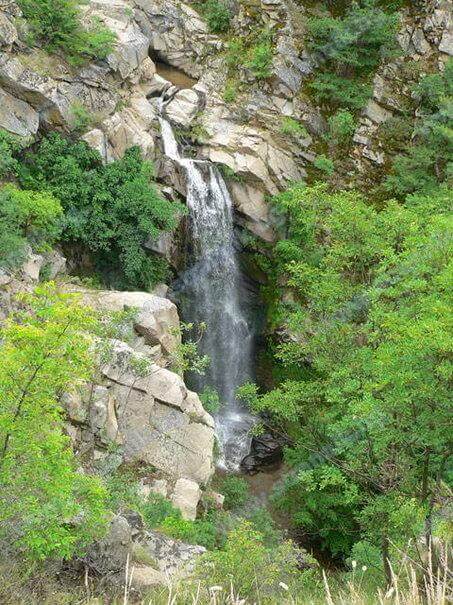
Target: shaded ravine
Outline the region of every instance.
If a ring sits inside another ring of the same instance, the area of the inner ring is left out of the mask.
[[[235,397],[237,388],[245,382],[253,378],[253,332],[245,311],[241,293],[243,283],[234,242],[233,208],[231,199],[224,181],[217,167],[208,161],[199,161],[181,157],[171,125],[164,118],[160,118],[162,136],[165,154],[184,169],[187,183],[187,203],[189,211],[189,226],[191,245],[191,260],[188,268],[178,280],[176,287],[184,321],[207,324],[200,346],[201,352],[209,357],[210,363],[205,375],[195,379],[195,386],[199,393],[207,386],[216,389],[221,403],[220,410],[215,414],[216,430],[220,448],[219,465],[228,471],[235,471],[239,469],[241,461],[249,452],[251,440],[249,432],[255,420]]]

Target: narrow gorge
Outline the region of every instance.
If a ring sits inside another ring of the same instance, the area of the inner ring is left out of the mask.
[[[246,293],[237,256],[233,220],[233,204],[225,183],[217,167],[207,161],[181,158],[173,131],[168,121],[160,117],[161,129],[165,154],[183,168],[187,182],[187,205],[189,209],[190,251],[189,267],[178,277],[175,288],[181,301],[182,317],[185,321],[206,326],[199,349],[210,359],[205,375],[196,380],[197,391],[202,392],[205,387],[214,388],[220,399],[220,406],[215,416],[217,437],[220,449],[219,466],[229,471],[239,471],[241,461],[249,452],[251,439],[250,430],[253,424],[253,417],[238,401],[236,395],[238,387],[253,378],[254,350],[253,333],[244,308]]]
[[[453,0],[0,0],[0,604],[7,605],[447,605],[452,602],[451,312]]]

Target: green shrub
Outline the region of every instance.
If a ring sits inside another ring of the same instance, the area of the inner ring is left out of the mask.
[[[217,530],[214,522],[208,519],[198,519],[194,521],[185,520],[178,516],[173,515],[165,518],[159,527],[159,529],[174,539],[181,540],[193,544],[198,544],[208,549],[212,549],[216,546],[217,540]]]
[[[24,140],[5,131],[0,129],[0,180],[15,174],[19,166],[19,163],[15,156],[23,149],[25,144]]]
[[[225,88],[223,96],[223,100],[227,103],[232,103],[236,100],[238,92],[236,83],[233,81],[229,80],[226,85]]]
[[[268,602],[264,599],[274,593],[277,598],[282,598],[281,581],[290,585],[297,572],[297,555],[290,543],[283,543],[278,548],[269,549],[264,545],[262,535],[253,529],[252,525],[247,521],[243,521],[228,534],[227,540],[223,549],[206,553],[200,559],[197,566],[196,574],[201,581],[209,586],[229,586],[233,582],[235,592],[242,598],[250,598],[252,602]]]
[[[73,121],[73,130],[78,133],[82,133],[88,129],[91,125],[93,121],[91,114],[88,111],[81,103],[76,102],[71,105],[71,110]]]
[[[214,33],[223,33],[229,31],[231,16],[230,11],[226,3],[220,0],[206,0],[202,7],[203,13],[205,17],[210,31]]]
[[[213,387],[206,386],[199,396],[203,406],[206,411],[211,414],[214,414],[219,411],[221,403],[218,393]]]
[[[242,477],[230,475],[224,478],[221,482],[219,488],[220,492],[225,496],[224,505],[225,509],[232,509],[240,507],[246,502],[248,495],[248,482]]]
[[[42,40],[50,51],[62,50],[67,56],[69,61],[75,64],[81,64],[84,60],[92,58],[97,59],[105,59],[112,51],[116,36],[98,20],[94,20],[88,29],[84,29],[81,24],[79,4],[76,0],[19,0],[19,5],[29,26],[31,34],[35,39]]]
[[[28,154],[20,170],[20,180],[24,187],[36,190],[46,189],[61,201],[65,212],[63,228],[63,238],[66,242],[81,244],[91,251],[97,267],[102,273],[106,281],[120,287],[131,287],[148,289],[153,283],[163,280],[167,273],[167,265],[165,261],[146,252],[144,245],[148,239],[156,240],[162,232],[171,231],[178,223],[178,214],[186,210],[181,204],[168,201],[159,195],[152,180],[152,166],[141,158],[141,153],[138,147],[127,150],[122,159],[104,165],[99,154],[83,142],[73,143],[57,134],[53,134],[43,139],[36,151]]]
[[[273,47],[268,35],[266,34],[262,36],[261,41],[250,49],[248,54],[248,58],[245,65],[253,74],[258,80],[268,78],[271,74],[271,68],[273,56]]]
[[[335,108],[345,108],[354,111],[360,110],[366,103],[370,97],[372,92],[372,86],[368,81],[361,79],[349,79],[338,75],[334,73],[319,73],[309,86],[313,91],[318,102],[327,104]]]
[[[151,493],[145,503],[140,506],[140,512],[146,525],[150,528],[155,528],[163,524],[165,520],[169,517],[176,519],[181,519],[181,514],[178,508],[177,510],[170,501],[160,494]]]
[[[328,119],[329,127],[329,133],[332,140],[337,146],[345,146],[350,143],[356,127],[356,123],[353,114],[346,110],[340,110]]]
[[[412,136],[407,137],[408,141],[406,147],[394,160],[391,173],[384,182],[385,189],[392,194],[400,197],[417,192],[429,192],[435,190],[439,183],[450,181],[452,177],[453,155],[451,149],[451,97],[453,90],[452,82],[453,76],[453,60],[449,60],[446,65],[444,73],[425,76],[415,88],[414,95],[422,110],[413,130]]]
[[[314,167],[322,172],[323,172],[329,176],[333,175],[335,169],[334,162],[329,158],[322,154],[317,156],[313,163]]]
[[[311,85],[317,99],[334,107],[357,110],[361,108],[371,93],[369,82],[373,73],[383,58],[393,56],[397,50],[396,35],[399,20],[397,14],[386,12],[372,1],[361,6],[357,3],[350,3],[342,17],[333,17],[329,15],[308,19],[309,47],[317,56],[321,64]]]
[[[283,117],[281,122],[280,131],[283,134],[305,138],[309,136],[307,131],[303,125],[299,122],[293,118],[289,117]]]
[[[42,251],[48,248],[56,239],[60,232],[60,223],[62,215],[62,209],[60,203],[51,194],[19,189],[12,185],[6,185],[0,189],[0,265],[10,268],[15,268],[25,259],[26,244],[28,243],[35,249]]]

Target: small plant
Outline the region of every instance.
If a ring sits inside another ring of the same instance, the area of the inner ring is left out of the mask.
[[[179,510],[174,507],[172,503],[163,496],[155,493],[151,493],[145,503],[140,506],[140,512],[146,525],[152,529],[162,525],[168,517],[180,520],[181,518],[181,514]]]
[[[204,408],[208,413],[213,414],[219,411],[220,407],[220,399],[217,391],[213,388],[209,386],[206,386],[199,396],[201,401]]]
[[[334,144],[340,146],[345,146],[349,144],[355,131],[356,123],[353,114],[347,110],[340,110],[328,119],[329,127],[329,135]]]
[[[26,141],[17,136],[12,135],[4,130],[0,130],[0,179],[2,179],[14,175],[19,167],[19,163],[16,158],[16,154],[22,150],[26,144]]]
[[[307,138],[309,135],[307,131],[303,125],[299,122],[293,118],[287,116],[282,118],[280,129],[280,131],[282,134],[304,138]]]
[[[221,0],[206,0],[202,6],[202,10],[206,20],[209,30],[213,33],[224,33],[229,30],[231,17],[230,11],[226,3]]]
[[[246,502],[248,495],[248,482],[242,477],[230,475],[224,478],[220,484],[219,489],[224,496],[225,497],[224,504],[225,509],[233,509],[241,507]]]
[[[258,80],[270,77],[273,54],[273,49],[270,37],[266,31],[261,37],[261,41],[250,49],[249,53],[249,57],[245,64],[245,65],[253,74]]]
[[[83,27],[81,21],[80,3],[75,0],[20,0],[19,5],[29,27],[29,43],[42,40],[50,52],[61,51],[65,54],[69,62],[74,65],[80,65],[90,59],[105,59],[112,51],[116,37],[114,33],[102,24],[98,18],[93,19],[87,29]]]
[[[181,323],[179,327],[171,331],[175,334],[182,333],[192,334],[192,337],[180,344],[170,357],[170,361],[173,371],[183,374],[184,372],[191,371],[198,374],[203,375],[210,362],[209,357],[205,355],[199,355],[198,351],[198,347],[206,328],[206,324],[202,322],[196,325],[192,323]]]
[[[238,92],[236,83],[233,81],[229,80],[226,85],[225,88],[223,96],[223,100],[227,103],[232,103],[236,100]]]
[[[323,154],[317,156],[313,163],[314,167],[320,171],[323,172],[329,176],[333,175],[335,169],[334,162],[329,158]]]
[[[93,120],[91,115],[87,109],[79,102],[74,102],[71,107],[71,110],[73,122],[73,127],[74,131],[78,133],[82,133],[88,129],[91,125]]]

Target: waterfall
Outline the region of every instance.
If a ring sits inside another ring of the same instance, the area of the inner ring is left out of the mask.
[[[253,334],[244,309],[242,278],[234,243],[233,208],[231,198],[219,170],[211,163],[181,157],[171,125],[164,118],[160,119],[165,154],[179,164],[185,170],[187,185],[187,200],[192,250],[191,264],[179,280],[178,288],[181,294],[184,321],[207,324],[200,346],[202,353],[209,356],[210,364],[204,376],[197,378],[197,390],[201,391],[207,386],[215,388],[221,401],[220,410],[215,414],[216,432],[220,448],[219,466],[231,471],[237,470],[243,457],[249,453],[251,440],[249,432],[255,420],[235,397],[237,387],[253,377]]]

